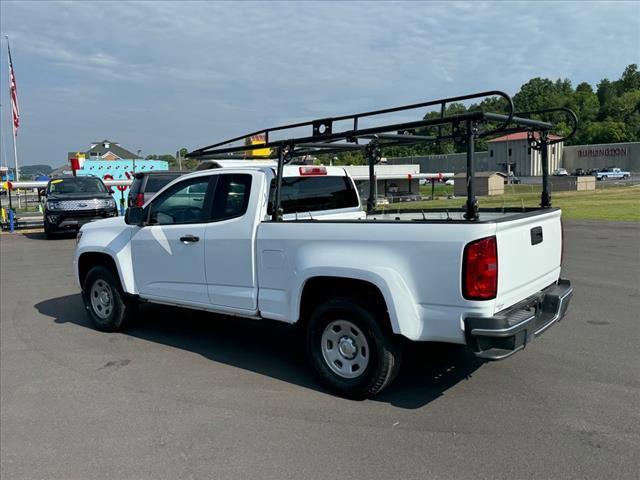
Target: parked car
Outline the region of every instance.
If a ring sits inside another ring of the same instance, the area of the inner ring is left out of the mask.
[[[172,181],[188,172],[180,171],[153,171],[151,172],[139,172],[134,175],[134,178],[129,190],[127,204],[129,207],[134,206],[142,206],[159,191]]]
[[[512,184],[519,184],[522,182],[521,181],[513,172],[509,172],[509,176],[504,178],[504,183],[507,184],[511,183]]]
[[[575,176],[583,176],[591,174],[589,173],[582,168],[577,168],[574,173]]]
[[[345,170],[339,167],[284,166],[279,211],[274,213],[275,168],[260,165],[202,170],[179,178],[143,206],[130,206],[126,216],[83,226],[79,234],[73,267],[90,322],[101,331],[118,331],[133,314],[138,302],[160,303],[256,319],[268,319],[298,325],[305,336],[311,364],[322,381],[336,393],[355,399],[373,396],[391,382],[399,370],[403,343],[433,341],[467,345],[480,358],[498,360],[512,355],[565,315],[573,291],[568,280],[560,280],[562,240],[560,209],[552,208],[524,211],[484,212],[482,222],[467,221],[462,213],[452,215],[444,222],[440,213],[363,212],[355,183]]]
[[[631,174],[627,171],[622,171],[620,168],[612,167],[594,170],[592,174],[596,177],[597,180],[605,181],[609,179],[621,179],[625,180],[630,178]]]
[[[553,171],[553,176],[567,176],[569,175],[567,170],[564,168],[558,168]]]
[[[46,199],[44,203],[44,231],[49,239],[56,233],[79,230],[82,225],[89,222],[118,215],[116,203],[112,196],[112,191],[106,187],[101,179],[93,176],[86,176],[82,177],[61,177],[49,181],[44,194]]]

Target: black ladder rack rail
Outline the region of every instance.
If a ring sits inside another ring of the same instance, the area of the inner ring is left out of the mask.
[[[265,158],[277,159],[275,202],[271,219],[281,221],[280,193],[284,165],[291,162],[294,158],[317,153],[329,154],[347,151],[362,150],[368,160],[370,177],[370,190],[366,209],[371,212],[375,207],[375,181],[374,166],[380,159],[383,149],[392,146],[436,142],[449,139],[467,146],[467,199],[464,218],[471,221],[478,220],[478,212],[473,183],[474,171],[474,145],[476,139],[508,133],[525,132],[533,138],[547,138],[554,124],[526,117],[535,114],[568,109],[551,109],[543,111],[515,113],[512,99],[506,93],[499,91],[488,91],[479,93],[330,118],[325,118],[275,127],[250,133],[192,151],[186,157],[202,160],[215,159],[237,159],[239,153],[251,154],[254,149],[270,149],[271,155]],[[385,124],[366,128],[359,128],[359,118],[369,118],[392,113],[422,109],[431,106],[440,106],[440,113],[438,117],[409,122]],[[478,111],[446,116],[446,107],[449,103],[496,96],[503,98],[509,108],[506,114]],[[257,135],[264,135],[265,143],[245,145],[231,145]],[[352,129],[337,132],[332,131],[334,122],[352,121]],[[311,126],[311,135],[294,137],[291,130]],[[428,127],[437,127],[437,135],[415,134],[416,130]],[[451,126],[450,133],[442,133],[445,125]],[[282,135],[282,139],[273,139],[275,133]],[[546,175],[543,167],[544,185],[546,185]],[[368,143],[359,143],[365,139]]]

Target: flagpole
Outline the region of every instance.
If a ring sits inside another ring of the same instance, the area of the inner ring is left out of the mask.
[[[19,169],[18,165],[17,146],[17,142],[16,135],[15,126],[12,121],[13,131],[13,141],[14,155],[15,169],[15,173],[14,177],[16,182],[20,181]],[[19,189],[17,192],[18,208],[21,208],[21,199]]]
[[[20,179],[19,175],[18,158],[17,149],[16,128],[15,123],[12,116],[12,126],[13,140],[14,158],[15,168],[14,179],[17,183]],[[7,41],[8,52],[9,80],[9,94],[10,100],[12,93],[11,89],[12,87],[12,77],[11,79],[12,72],[12,68],[10,56],[10,52],[9,39],[8,35],[4,35]],[[21,208],[20,194],[18,190],[17,194],[18,202],[18,208]],[[13,117],[13,111],[12,114]]]

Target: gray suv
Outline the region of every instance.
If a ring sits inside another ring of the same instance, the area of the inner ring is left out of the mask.
[[[166,185],[175,179],[189,172],[183,171],[156,171],[152,172],[139,172],[134,175],[134,179],[130,187],[128,197],[128,207],[135,206],[141,207],[160,190]]]

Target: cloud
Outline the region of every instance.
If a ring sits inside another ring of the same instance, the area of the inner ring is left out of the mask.
[[[113,137],[126,146],[149,153],[173,152],[180,146],[194,147],[285,121],[333,115],[488,89],[500,89],[515,93],[521,84],[535,76],[596,82],[604,77],[617,78],[628,63],[638,62],[639,29],[637,20],[640,9],[638,3],[522,2],[370,2],[210,2],[3,2],[1,30],[11,37],[24,121],[21,130],[20,151],[26,163],[40,163],[44,156],[53,164],[65,162],[65,152],[82,147],[94,138]],[[2,84],[3,106],[6,102],[6,84]]]

